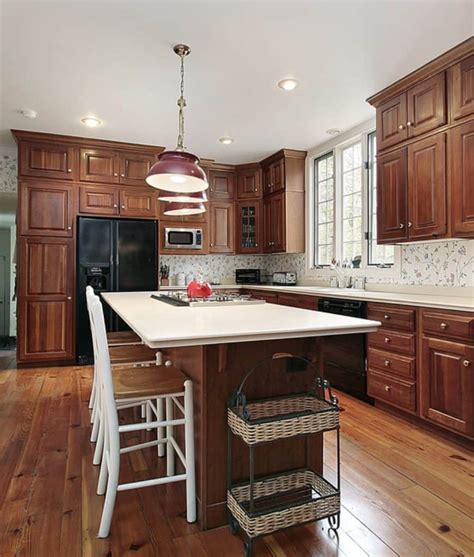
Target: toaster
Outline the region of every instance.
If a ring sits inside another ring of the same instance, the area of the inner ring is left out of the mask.
[[[272,276],[272,284],[275,285],[287,286],[292,285],[296,285],[297,280],[297,276],[295,272],[274,272]]]

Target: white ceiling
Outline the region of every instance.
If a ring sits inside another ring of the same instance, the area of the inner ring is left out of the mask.
[[[473,9],[471,0],[346,0],[269,2],[264,0],[242,1],[166,1],[116,0],[76,1],[2,0],[2,50],[0,146],[12,146],[9,128],[16,128],[161,145],[173,148],[176,142],[178,81],[178,60],[171,47],[183,41],[193,48],[186,62],[187,148],[196,154],[225,162],[256,161],[282,147],[308,149],[328,139],[326,129],[336,127],[344,130],[374,115],[365,98],[473,34]],[[277,81],[289,75],[301,81],[301,86],[290,94],[275,87]],[[92,112],[104,120],[104,126],[93,130],[83,127],[79,119]],[[27,120],[17,112],[24,107],[39,111],[37,120]],[[232,147],[219,144],[218,137],[228,135],[236,138]]]

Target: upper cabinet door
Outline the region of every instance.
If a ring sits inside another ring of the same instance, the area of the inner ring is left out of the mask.
[[[113,183],[119,183],[119,176],[120,164],[119,155],[116,151],[108,149],[92,149],[84,148],[80,150],[80,180],[88,182]]]
[[[25,182],[20,183],[20,191],[19,226],[21,235],[69,237],[73,235],[73,194],[72,185],[50,182]]]
[[[450,82],[450,102],[451,120],[456,120],[474,114],[474,55],[471,56],[462,61],[450,68],[449,78]]]
[[[261,202],[257,201],[251,202],[242,201],[236,204],[236,230],[237,234],[236,247],[236,251],[240,253],[260,253],[262,248],[261,243],[261,232],[262,228],[261,217]]]
[[[145,179],[148,174],[151,167],[156,161],[155,155],[151,154],[129,153],[120,153],[120,184],[127,185],[134,185],[145,186],[146,184]]]
[[[447,119],[446,114],[446,94],[445,73],[442,72],[410,89],[407,94],[408,110],[408,118],[407,125],[409,137],[415,137],[438,127],[446,123]]]
[[[407,158],[406,147],[391,153],[377,157],[377,240],[381,243],[392,243],[398,241],[402,241],[407,239]]]
[[[81,185],[79,188],[79,212],[83,213],[101,215],[119,215],[119,195],[117,187],[109,187],[90,185]]]
[[[223,202],[212,202],[210,205],[210,253],[234,253],[234,204]]]
[[[22,141],[20,145],[20,165],[19,174],[23,176],[29,176],[47,178],[55,178],[63,180],[73,180],[75,172],[75,152],[74,148],[66,145],[35,142],[30,142]]]
[[[272,191],[280,190],[285,188],[285,161],[283,157],[271,164],[272,180]]]
[[[409,211],[408,234],[410,239],[431,239],[444,236],[447,232],[446,165],[446,135],[442,133],[413,143],[408,147],[409,203]]]
[[[399,143],[407,139],[408,135],[407,126],[407,98],[406,93],[404,93],[382,104],[377,108],[376,113],[377,147],[379,151],[391,146]]]
[[[120,215],[123,216],[132,217],[155,218],[157,213],[157,191],[150,188],[146,189],[139,189],[132,188],[128,189],[122,189],[120,192]]]
[[[452,207],[452,231],[454,236],[469,237],[474,236],[474,120],[453,128],[449,131],[448,144],[448,149],[450,165],[450,200]]]
[[[234,199],[235,175],[233,172],[225,171],[211,170],[209,174],[209,194],[211,199],[222,200],[230,200]]]
[[[240,199],[258,199],[261,195],[261,172],[259,168],[251,168],[249,169],[239,169],[238,175],[237,198]]]
[[[272,196],[272,213],[271,217],[272,227],[272,252],[281,252],[285,251],[286,234],[285,225],[286,227],[285,210],[285,196],[284,192]]]

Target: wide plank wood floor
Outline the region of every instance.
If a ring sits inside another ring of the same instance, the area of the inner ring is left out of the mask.
[[[88,402],[91,377],[91,367],[44,368],[16,370],[13,357],[0,357],[0,556],[155,556],[230,557],[243,555],[241,539],[231,535],[227,527],[200,533],[196,525],[187,525],[184,516],[183,484],[158,487],[119,493],[109,540],[97,540],[96,535],[103,499],[95,494],[98,469],[92,465],[92,447],[88,439],[90,432]],[[326,521],[269,536],[256,542],[255,555],[279,557],[334,556],[474,556],[474,458],[471,452],[384,412],[341,394],[342,416],[342,504],[341,527],[337,536],[329,531]],[[153,448],[144,452],[124,455],[121,480],[144,479],[150,471],[164,466]],[[327,444],[326,474],[333,477],[335,468],[335,435],[329,434]]]

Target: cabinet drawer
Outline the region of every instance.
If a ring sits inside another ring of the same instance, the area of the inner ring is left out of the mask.
[[[251,297],[255,299],[265,300],[268,303],[272,303],[277,304],[277,294],[275,293],[266,292],[254,291],[250,291]]]
[[[368,318],[382,322],[382,326],[387,328],[411,332],[415,330],[415,310],[406,308],[380,305],[381,304],[369,304],[368,309]]]
[[[459,314],[448,314],[429,311],[422,311],[422,318],[423,332],[432,335],[449,337],[463,339],[473,343],[474,345],[474,315],[470,314],[463,315]]]
[[[406,410],[414,412],[416,408],[416,385],[410,382],[399,380],[371,369],[369,369],[368,376],[368,395]]]
[[[379,347],[391,351],[399,352],[405,355],[415,355],[415,334],[404,333],[382,329],[376,332],[369,334],[369,347]]]
[[[368,353],[368,364],[370,368],[375,368],[404,378],[413,379],[415,378],[415,357],[408,357],[372,348],[369,348]]]

